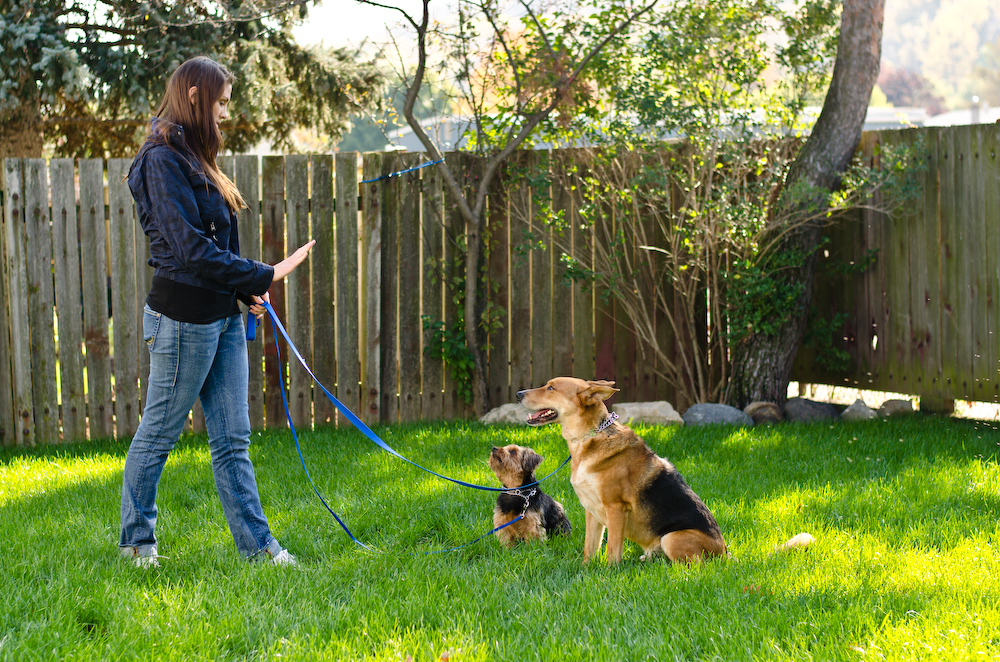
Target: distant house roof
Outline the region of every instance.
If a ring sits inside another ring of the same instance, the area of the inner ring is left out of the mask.
[[[1000,107],[994,108],[984,105],[977,108],[970,108],[951,111],[930,117],[923,126],[948,126],[978,124],[991,124],[1000,121]]]
[[[969,109],[952,111],[931,117],[923,107],[868,107],[863,131],[869,131],[927,126],[945,126],[995,122],[1000,120],[1000,108],[991,108],[984,106],[976,111]],[[462,135],[469,128],[471,121],[465,118],[450,116],[438,116],[421,121],[421,125],[435,143],[444,151],[455,150],[463,141]],[[424,151],[423,145],[408,126],[388,134],[392,143],[385,146],[386,151],[399,150],[420,152]],[[816,105],[803,109],[804,120],[814,122],[822,109]],[[547,148],[548,144],[539,144],[538,148]]]

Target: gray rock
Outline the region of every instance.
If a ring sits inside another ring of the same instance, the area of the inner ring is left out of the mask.
[[[869,420],[877,417],[876,412],[867,406],[862,399],[858,398],[855,402],[843,411],[840,415],[841,420],[850,421]]]
[[[912,402],[909,400],[894,399],[885,401],[877,411],[877,415],[881,417],[890,417],[910,415],[914,413]]]
[[[619,415],[621,422],[627,425],[633,423],[641,423],[661,425],[683,425],[684,421],[668,401],[652,401],[648,402],[621,403],[612,405],[611,409]]]
[[[838,409],[832,404],[814,401],[802,398],[792,398],[787,401],[784,408],[784,414],[787,421],[814,421],[836,419],[839,415]]]
[[[725,404],[702,403],[694,405],[687,409],[682,417],[685,425],[723,424],[752,427],[754,423],[752,418],[737,408]]]
[[[755,425],[779,423],[784,420],[784,416],[780,407],[776,403],[758,401],[751,403],[743,410],[753,421]]]
[[[478,419],[485,424],[522,424],[526,425],[528,410],[519,404],[511,403],[507,403],[491,410]]]

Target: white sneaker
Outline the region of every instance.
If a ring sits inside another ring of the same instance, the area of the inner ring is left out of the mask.
[[[285,549],[283,549],[278,554],[271,557],[272,563],[278,566],[296,566],[298,564],[294,556]]]
[[[141,547],[135,546],[120,547],[120,552],[124,557],[133,559],[136,567],[143,568],[157,568],[161,567],[158,561],[159,558],[169,558],[167,557],[158,555],[156,546],[145,546]]]

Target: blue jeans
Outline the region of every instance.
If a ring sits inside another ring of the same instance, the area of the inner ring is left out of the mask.
[[[150,371],[146,406],[126,458],[123,476],[120,547],[148,548],[156,543],[154,529],[157,516],[156,497],[158,485],[167,456],[177,441],[196,398],[200,398],[205,414],[214,478],[225,516],[237,547],[244,556],[251,557],[266,550],[273,555],[282,550],[272,536],[261,506],[253,468],[248,451],[251,433],[248,404],[248,357],[242,316],[236,315],[208,324],[178,322],[145,306],[142,331],[150,353]]]

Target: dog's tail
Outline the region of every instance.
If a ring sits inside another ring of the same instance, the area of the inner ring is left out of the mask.
[[[791,538],[783,544],[775,547],[775,552],[797,549],[803,550],[816,540],[811,534],[805,532],[801,532]]]

